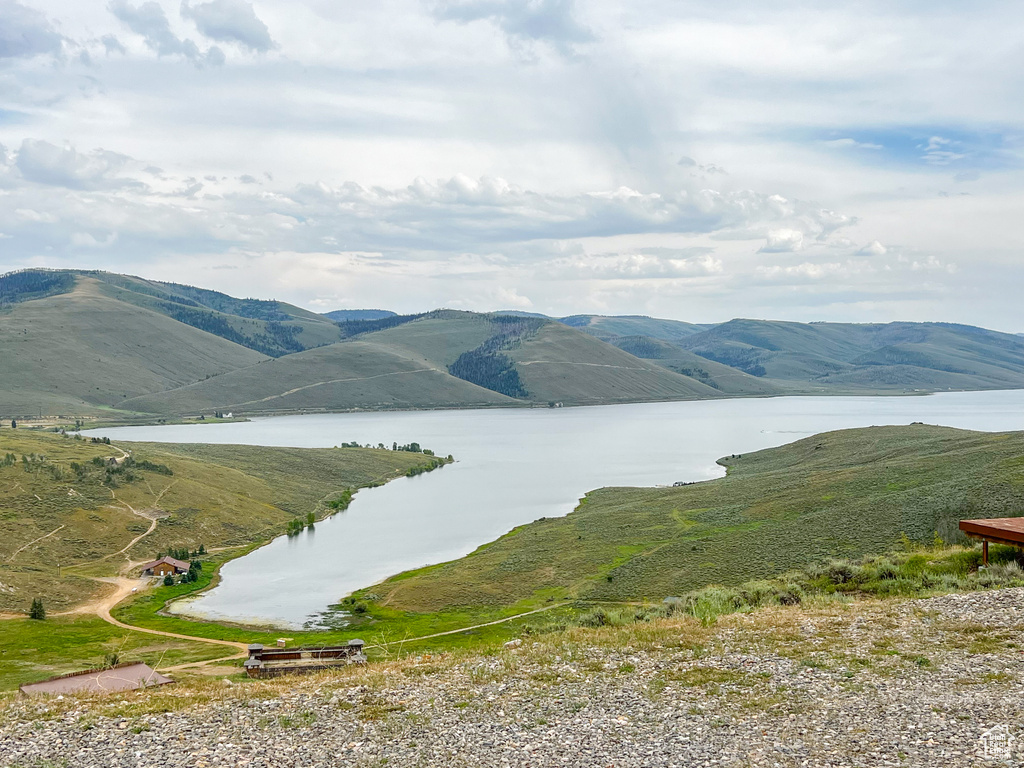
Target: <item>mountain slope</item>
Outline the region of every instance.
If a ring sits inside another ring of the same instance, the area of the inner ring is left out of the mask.
[[[719,396],[713,388],[632,356],[594,338],[552,321],[439,310],[378,331],[363,332],[345,341],[274,359],[169,391],[127,400],[125,408],[163,414],[188,414],[221,410],[246,413],[304,409],[347,410],[352,409],[463,407],[558,402],[573,404]],[[508,389],[499,382],[514,382]]]
[[[648,360],[672,371],[695,379],[701,383],[713,388],[722,395],[741,396],[761,396],[782,394],[786,391],[784,387],[770,380],[753,376],[740,370],[700,356],[669,342],[647,336],[624,336],[610,339],[609,343],[639,358]]]
[[[516,404],[512,399],[453,377],[442,368],[414,356],[391,352],[370,342],[354,340],[321,347],[268,361],[174,390],[128,400],[124,405],[134,410],[164,414],[196,414],[220,409],[249,414],[285,410],[330,410],[406,408],[465,407]]]
[[[735,320],[712,327],[647,317],[582,315],[556,320],[526,313],[482,314],[444,310],[404,316],[381,310],[338,311],[338,321],[282,302],[239,298],[195,287],[96,271],[28,270],[0,278],[0,418],[34,415],[123,416],[125,410],[164,416],[197,415],[219,410],[248,414],[284,411],[502,406],[551,404],[578,405],[735,396],[923,391],[1024,387],[1024,337],[965,326],[933,323],[843,324]]]
[[[536,333],[508,352],[531,399],[538,401],[555,401],[577,405],[605,402],[635,402],[655,400],[700,398],[721,396],[715,389],[695,379],[672,372],[656,364],[633,356],[606,343],[558,323],[546,322],[539,327]]]
[[[177,321],[158,312],[110,297],[104,284],[92,278],[79,276],[70,291],[0,307],[0,410],[9,414],[32,413],[38,408],[47,408],[47,412],[80,413],[84,404],[122,407],[124,400],[143,394],[157,392],[251,365],[266,358],[262,354]]]
[[[711,327],[678,321],[639,316],[575,315],[561,318],[560,322],[579,329],[605,340],[623,336],[644,336],[671,342],[675,342]]]
[[[336,322],[345,322],[357,320],[376,320],[396,316],[395,312],[383,310],[368,309],[370,310],[337,310],[325,313],[322,315]]]
[[[849,324],[818,323],[808,324],[752,320],[733,320],[679,341],[678,345],[703,357],[755,375],[785,382],[802,382],[824,390],[863,389],[980,389],[1024,386],[1024,342],[1017,336],[964,325],[929,323]]]

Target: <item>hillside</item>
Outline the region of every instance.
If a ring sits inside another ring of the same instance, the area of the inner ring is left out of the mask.
[[[412,467],[429,466],[436,460],[422,454],[370,449],[307,449],[119,443],[111,445],[42,432],[8,429],[0,433],[0,611],[24,611],[33,597],[42,596],[52,610],[84,602],[101,585],[76,575],[80,566],[88,575],[114,575],[131,560],[142,561],[165,549],[240,545],[263,541],[284,532],[288,521],[311,512],[323,516],[326,501],[337,497],[347,488],[356,488],[402,476]]]
[[[902,533],[917,541],[930,541],[936,531],[947,540],[955,537],[959,518],[1024,515],[1024,433],[989,434],[920,425],[839,431],[816,436],[783,447],[721,460],[729,468],[726,478],[673,488],[606,488],[589,493],[574,512],[564,518],[541,520],[520,528],[460,560],[397,576],[371,589],[390,610],[435,611],[470,605],[505,605],[533,599],[568,598],[630,600],[678,595],[709,584],[737,585],[838,556],[850,557],[899,549]]]
[[[335,322],[345,322],[361,320],[377,320],[394,316],[398,313],[386,310],[378,310],[374,309],[366,310],[353,310],[339,310],[323,313],[324,316]]]
[[[584,331],[605,340],[629,336],[642,336],[670,342],[676,342],[714,326],[692,324],[680,321],[654,318],[646,316],[614,316],[592,315],[576,315],[560,318],[561,323]]]
[[[1024,342],[1015,335],[996,332],[970,326],[936,323],[845,324],[831,323],[808,324],[754,320],[734,320],[682,339],[678,345],[703,357],[781,383],[811,385],[811,391],[874,389],[924,390],[1014,388],[1024,386]]]
[[[384,310],[343,310],[324,317],[281,302],[234,298],[214,291],[102,272],[29,270],[0,277],[0,355],[16,363],[0,371],[0,417],[46,416],[123,418],[135,413],[164,417],[195,416],[222,411],[244,414],[313,410],[480,407],[562,403],[568,405],[721,396],[721,392],[693,378],[637,358],[549,319],[443,311],[401,316]]]
[[[690,399],[721,396],[715,389],[694,378],[670,371],[654,363],[637,358],[611,345],[556,323],[549,322],[541,324],[535,333],[507,352],[508,357],[513,361],[526,390],[534,401],[558,401],[568,405],[580,405],[610,402],[639,402],[653,400]]]
[[[78,293],[84,288],[120,302],[146,309],[270,356],[277,356],[339,340],[343,335],[335,322],[321,315],[279,301],[235,298],[222,293],[190,286],[98,271],[72,270],[29,270],[0,276],[0,308],[21,304],[42,298]]]
[[[77,276],[70,291],[0,307],[0,356],[5,362],[0,368],[0,415],[34,414],[37,409],[66,414],[97,413],[97,407],[121,407],[125,399],[186,384],[260,362],[266,355],[173,319],[164,314],[117,297],[108,285],[92,277]]]
[[[442,310],[402,316],[386,310],[339,310],[324,316],[278,301],[239,298],[195,287],[96,271],[31,270],[0,276],[0,360],[0,422],[11,418],[137,420],[209,416],[219,411],[245,415],[314,411],[599,404],[789,394],[916,392],[1024,387],[1024,338],[963,325],[915,323],[869,325],[738,320],[711,326],[640,316],[577,315],[557,320],[525,312],[488,314]]]
[[[224,410],[245,413],[310,409],[343,410],[347,409],[422,408],[541,404],[556,401],[568,405],[720,396],[713,387],[632,356],[594,338],[551,321],[440,310],[420,316],[385,318],[379,331],[372,320],[355,327],[361,331],[341,342],[271,360],[173,390],[127,400],[123,406],[134,410],[166,414]]]
[[[751,375],[743,371],[701,356],[661,339],[644,336],[622,336],[609,339],[609,343],[636,357],[650,361],[669,370],[692,378],[714,389],[724,396],[763,396],[785,394],[788,388],[782,383]]]

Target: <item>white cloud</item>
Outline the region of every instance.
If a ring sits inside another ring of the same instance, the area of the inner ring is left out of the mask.
[[[889,250],[881,243],[877,240],[874,240],[865,245],[856,252],[860,255],[867,256],[884,256]]]
[[[24,178],[34,183],[84,189],[115,185],[119,186],[130,182],[118,178],[119,173],[131,159],[121,154],[100,149],[87,153],[81,153],[71,146],[58,147],[45,141],[25,139],[17,153],[16,165]]]
[[[437,19],[465,23],[486,19],[500,28],[512,42],[545,41],[565,52],[571,51],[573,44],[594,40],[592,32],[576,19],[574,0],[443,0],[434,8]]]
[[[79,248],[106,248],[113,244],[117,239],[117,233],[108,233],[103,239],[99,239],[91,233],[85,232],[77,232],[72,234],[71,239],[72,246]]]
[[[851,138],[839,138],[841,139],[827,140],[821,143],[829,148],[844,149],[852,148],[876,150],[884,149],[883,145],[870,142],[860,142]]]
[[[39,11],[12,0],[0,0],[0,60],[14,58],[29,58],[43,54],[60,54],[62,47],[62,39],[45,15]]]
[[[108,56],[114,53],[118,53],[122,55],[127,54],[127,49],[114,34],[105,34],[100,39]]]
[[[782,229],[771,230],[767,233],[766,244],[759,250],[763,253],[782,253],[799,251],[803,249],[804,245],[804,233],[799,230],[784,228]]]
[[[266,52],[274,48],[275,44],[265,23],[258,18],[251,3],[240,0],[213,0],[190,5],[188,0],[182,0],[181,11],[182,16],[193,21],[198,29],[205,36],[216,41],[237,43],[253,51]]]
[[[723,273],[723,263],[710,253],[686,258],[671,257],[647,253],[611,254],[578,255],[551,260],[541,268],[542,275],[556,279],[639,280],[692,278],[716,275]]]
[[[938,136],[934,136],[929,139],[927,144],[922,147],[923,151],[923,159],[928,163],[932,165],[947,165],[958,160],[963,159],[966,155],[960,152],[955,151],[953,148],[959,146],[959,142]]]
[[[387,4],[262,0],[118,0],[112,4],[0,0],[0,143],[21,150],[0,152],[0,271],[27,263],[106,267],[267,295],[281,285],[296,302],[331,296],[417,310],[464,296],[465,307],[498,300],[497,287],[514,289],[540,311],[640,311],[696,319],[754,313],[770,317],[954,319],[1015,327],[1024,242],[1020,83],[1024,4],[986,0],[984,11],[869,1],[856,7],[799,0],[773,5],[741,0],[736,4],[566,2],[562,0],[393,0]],[[758,268],[782,269],[770,279]]]
[[[14,215],[23,221],[35,223],[46,223],[51,224],[58,222],[58,217],[52,213],[38,211],[26,208],[19,208],[14,210]]]
[[[129,29],[142,37],[146,47],[155,52],[159,56],[172,56],[179,55],[199,66],[205,64],[219,65],[224,63],[224,53],[214,45],[204,53],[192,39],[180,38],[172,31],[170,22],[163,8],[154,0],[149,0],[137,6],[133,5],[126,0],[110,0],[108,7],[111,13]]]

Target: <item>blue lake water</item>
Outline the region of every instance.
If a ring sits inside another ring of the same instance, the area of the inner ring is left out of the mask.
[[[174,611],[197,616],[294,628],[351,592],[402,571],[459,557],[521,524],[570,512],[585,492],[603,486],[649,486],[712,479],[724,473],[716,458],[780,445],[823,431],[863,426],[923,422],[984,431],[1024,430],[1024,390],[943,394],[917,397],[792,397],[680,402],[557,409],[508,409],[330,414],[267,418],[239,423],[110,428],[92,433],[122,440],[219,443],[325,448],[354,440],[362,444],[418,442],[441,455],[452,453],[457,463],[428,474],[396,480],[382,487],[359,492],[349,509],[297,537],[283,537],[223,567],[221,584],[193,601],[176,604]]]

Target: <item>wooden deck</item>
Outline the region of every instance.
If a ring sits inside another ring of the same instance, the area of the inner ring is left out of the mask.
[[[1024,549],[1024,517],[1016,517],[1014,518],[1002,518],[961,520],[959,524],[960,530],[969,537],[982,540],[983,544],[983,564],[988,564],[988,546],[990,542],[1008,545]]]

